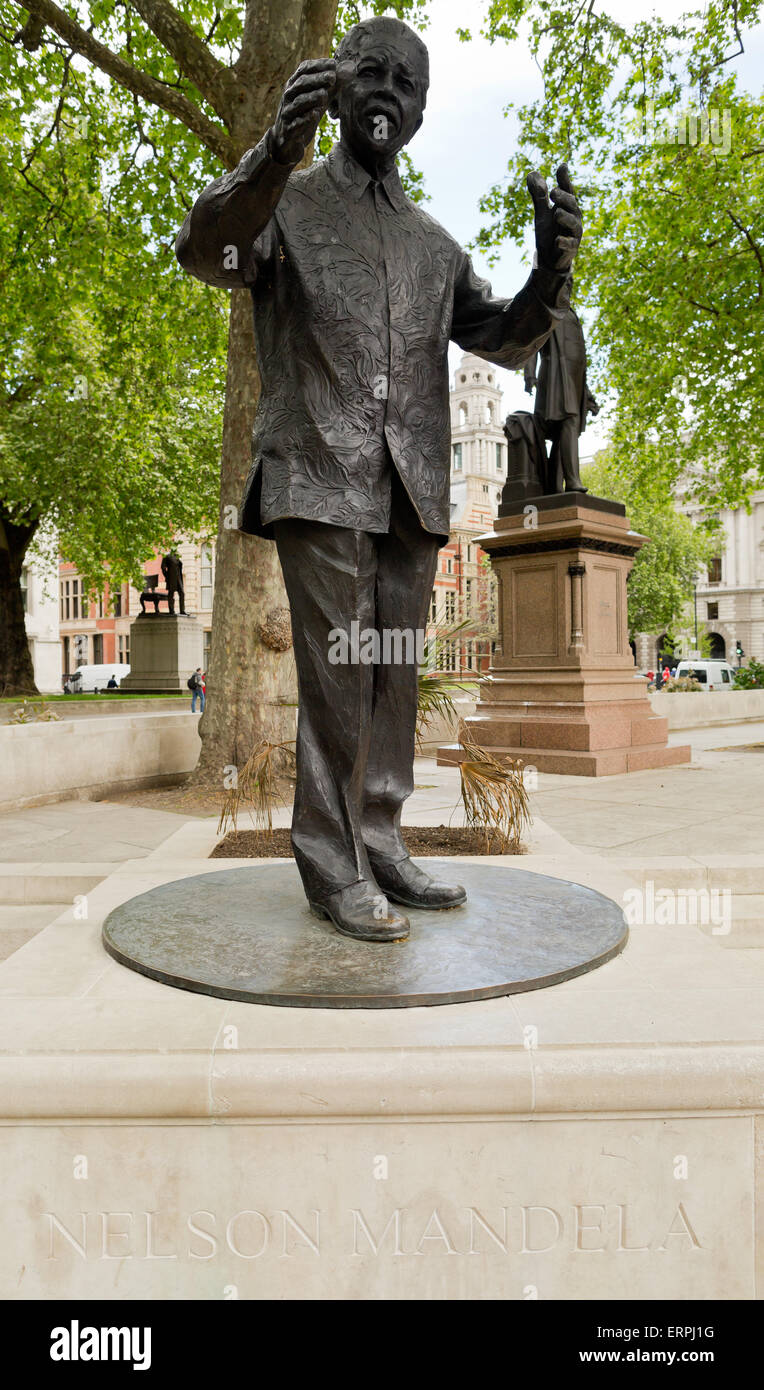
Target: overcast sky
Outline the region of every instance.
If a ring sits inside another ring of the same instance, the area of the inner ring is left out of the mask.
[[[429,30],[423,35],[430,51],[431,83],[424,123],[410,149],[415,166],[423,171],[430,200],[425,206],[463,245],[470,241],[480,228],[479,198],[504,175],[507,160],[516,147],[516,123],[501,113],[509,101],[526,103],[541,94],[541,78],[525,43],[491,45],[478,37],[488,0],[433,0]],[[472,255],[478,272],[490,279],[497,294],[515,294],[528,275],[529,263],[512,244],[503,249],[499,262],[491,268],[478,254]],[[746,44],[747,52],[734,63],[740,84],[758,93],[764,64],[764,28],[759,28]],[[524,394],[519,374],[500,372],[506,411],[532,408],[532,398]],[[611,0],[608,12],[629,23],[649,16],[656,7],[641,0]],[[581,439],[581,455],[589,454],[603,443],[602,416]],[[661,0],[660,13],[664,20],[674,19],[693,6],[673,0]],[[456,27],[470,28],[474,41],[464,45],[456,38]],[[460,349],[451,346],[452,371],[461,356]],[[531,228],[531,203],[528,199],[529,233]]]

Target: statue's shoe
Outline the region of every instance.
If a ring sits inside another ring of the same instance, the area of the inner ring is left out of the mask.
[[[309,900],[310,911],[317,917],[331,920],[336,929],[343,935],[359,940],[374,942],[394,942],[404,940],[409,936],[410,925],[406,916],[396,911],[376,884],[362,880],[328,896],[321,901]]]
[[[446,884],[432,878],[408,858],[395,862],[378,857],[369,850],[369,857],[376,880],[390,899],[407,907],[444,910],[456,907],[465,902],[467,895],[463,886]]]

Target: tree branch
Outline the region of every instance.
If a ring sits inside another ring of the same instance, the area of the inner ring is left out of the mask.
[[[165,111],[183,123],[214,154],[230,169],[237,163],[234,145],[225,130],[213,122],[189,99],[142,71],[134,67],[97,40],[72,19],[51,0],[24,0],[25,8],[38,17],[65,41],[73,51],[78,53],[130,92]]]
[[[129,0],[132,6],[178,65],[181,72],[191,80],[221,118],[230,126],[231,122],[231,110],[235,97],[236,81],[229,69],[219,62],[195,31],[167,0]]]
[[[759,291],[758,298],[760,298],[762,293],[761,282],[761,276],[764,276],[764,260],[761,249],[748,230],[737,216],[730,209],[726,209],[727,213],[735,227],[744,235],[758,262],[760,273]]]

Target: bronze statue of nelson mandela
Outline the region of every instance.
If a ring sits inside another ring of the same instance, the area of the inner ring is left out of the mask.
[[[336,632],[423,630],[440,547],[448,541],[450,459],[448,341],[499,365],[515,369],[540,348],[567,310],[566,283],[582,232],[579,211],[564,165],[549,199],[545,181],[536,172],[527,179],[535,210],[536,267],[515,299],[495,298],[462,249],[430,215],[405,197],[395,160],[422,123],[429,78],[428,51],[413,30],[394,18],[373,18],[356,25],[343,37],[333,59],[304,61],[286,85],[274,125],[233,171],[216,180],[200,195],[178,236],[177,254],[183,268],[213,286],[250,288],[262,391],[254,428],[252,466],[243,503],[241,529],[276,541],[291,608],[299,691],[297,782],[292,829],[294,853],[311,907],[347,936],[373,941],[399,941],[409,933],[409,919],[395,908],[452,908],[465,901],[464,889],[433,880],[410,859],[400,832],[401,807],[412,790],[418,681],[416,659],[367,662],[353,657],[333,665],[329,655]],[[325,159],[295,170],[326,109],[340,124],[340,140]]]

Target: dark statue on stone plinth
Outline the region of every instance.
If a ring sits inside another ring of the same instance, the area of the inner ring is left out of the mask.
[[[185,598],[182,562],[175,552],[171,552],[164,556],[161,562],[161,571],[165,579],[167,591],[169,613],[174,616],[175,610],[175,596],[177,595],[179,603],[179,611],[181,615],[185,615]]]
[[[585,339],[579,318],[571,307],[557,323],[544,344],[524,364],[525,392],[535,394],[534,413],[521,411],[508,415],[503,429],[508,442],[508,474],[502,500],[503,509],[514,502],[538,497],[587,492],[580,478],[578,438],[585,431],[588,414],[597,415],[600,407],[588,387]],[[568,289],[572,293],[573,281],[571,276]],[[547,454],[547,441],[552,444]]]
[[[177,238],[177,254],[183,268],[210,285],[251,291],[262,390],[254,429],[253,462],[241,511],[241,530],[276,541],[289,599],[299,686],[297,781],[292,828],[294,854],[312,910],[356,941],[402,941],[410,923],[400,908],[451,909],[465,902],[465,889],[435,880],[411,861],[400,831],[401,809],[412,789],[418,679],[417,661],[331,661],[337,631],[425,630],[439,548],[448,542],[450,465],[447,349],[449,340],[490,362],[515,370],[542,349],[568,312],[568,277],[581,235],[580,211],[564,165],[550,196],[540,173],[527,177],[534,209],[537,265],[514,300],[495,297],[458,244],[402,188],[395,160],[422,124],[429,79],[428,53],[419,36],[396,18],[373,18],[356,25],[342,39],[334,58],[304,61],[288,81],[274,124],[234,171],[215,180],[198,198]],[[297,169],[325,110],[340,122],[340,140],[325,159]]]
[[[175,616],[175,596],[178,595],[180,615],[186,616],[182,563],[176,553],[172,552],[162,558],[160,567],[166,584],[166,590],[158,589],[158,576],[154,575],[144,576],[144,588],[140,595],[141,614],[147,616],[147,604],[152,604],[156,616],[159,612],[159,603],[167,602],[169,615]]]

